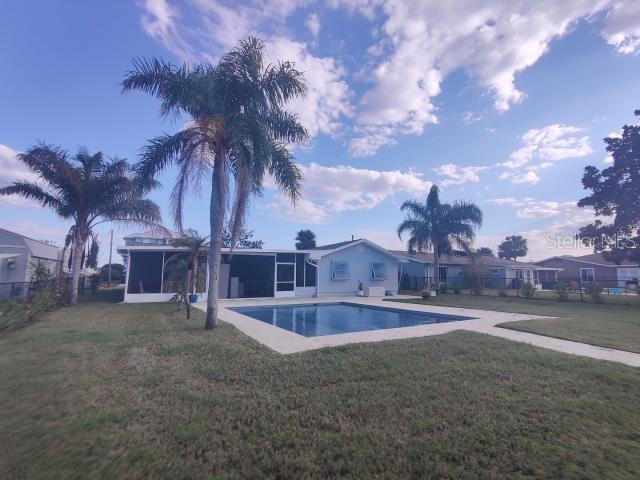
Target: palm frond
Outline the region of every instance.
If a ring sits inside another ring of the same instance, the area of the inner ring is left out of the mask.
[[[64,204],[60,199],[46,191],[39,185],[33,182],[19,181],[12,185],[0,188],[0,196],[17,195],[27,199],[34,200],[42,206],[54,209],[58,213],[64,210]]]

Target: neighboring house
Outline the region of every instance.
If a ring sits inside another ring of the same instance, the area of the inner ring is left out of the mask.
[[[605,259],[602,253],[595,253],[581,256],[556,256],[536,263],[541,266],[559,268],[563,269],[558,274],[559,280],[567,282],[582,283],[588,283],[595,282],[605,288],[621,288],[629,286],[637,286],[640,280],[640,265],[628,262],[618,265]]]
[[[376,291],[398,293],[398,264],[407,263],[405,259],[365,239],[360,239],[306,250],[254,249],[223,249],[219,291],[220,298],[309,297],[327,295],[356,295],[360,281],[365,289],[377,287]],[[181,288],[181,281],[173,274],[181,249],[170,245],[171,233],[163,238],[158,232],[154,242],[144,241],[146,233],[125,236],[125,246],[119,247],[118,252],[125,258],[126,274],[125,302],[145,302],[170,300]],[[206,258],[200,258],[198,269],[197,292],[205,301],[208,282]]]
[[[0,228],[0,299],[4,299],[10,296],[22,297],[26,294],[32,274],[31,265],[38,262],[44,263],[48,268],[52,276],[55,274],[56,264],[61,258],[61,249],[51,244],[40,241]]]
[[[527,282],[544,289],[552,288],[553,283],[557,281],[558,268],[546,267],[532,263],[503,259],[491,256],[484,256],[476,257],[476,266],[472,265],[472,259],[463,252],[454,252],[450,254],[444,254],[440,256],[439,269],[440,282],[452,288],[465,286],[465,279],[472,268],[480,269],[487,279],[485,286],[492,288],[515,288],[523,283]],[[430,285],[434,282],[434,256],[432,252],[412,253],[401,251],[392,251],[397,255],[404,256],[410,263],[401,267],[401,289],[420,291],[425,284]]]

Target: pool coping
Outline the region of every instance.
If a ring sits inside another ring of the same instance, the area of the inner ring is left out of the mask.
[[[406,303],[395,303],[391,306],[380,297],[349,297],[239,299],[221,300],[218,316],[221,320],[234,326],[260,343],[282,354],[290,354],[329,347],[333,347],[356,343],[376,342],[439,335],[458,330],[483,331],[500,323],[550,317],[502,312]],[[306,337],[233,311],[226,307],[233,307],[330,303],[340,303],[342,302],[369,306],[428,313],[474,317],[466,320],[406,327],[383,329],[310,337]],[[206,302],[198,302],[195,307],[206,311]],[[393,299],[413,297],[397,296]]]

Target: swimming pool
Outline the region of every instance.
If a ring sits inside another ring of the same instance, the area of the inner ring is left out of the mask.
[[[306,337],[312,337],[384,329],[407,327],[421,325],[469,320],[474,317],[461,316],[414,311],[341,302],[337,303],[300,304],[231,307],[227,309]]]

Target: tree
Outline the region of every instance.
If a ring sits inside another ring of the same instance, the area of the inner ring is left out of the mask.
[[[482,248],[478,248],[475,253],[480,256],[494,256],[494,254],[491,248],[485,247],[480,247]]]
[[[578,207],[593,207],[596,217],[594,223],[580,229],[580,237],[591,244],[596,251],[602,251],[607,259],[619,264],[626,260],[640,264],[640,190],[640,125],[625,125],[622,130],[622,137],[605,137],[606,149],[613,159],[613,165],[600,171],[596,166],[586,166],[582,180],[583,187],[593,192],[578,202]],[[597,217],[602,216],[613,217],[613,221],[606,223]],[[634,115],[640,115],[640,110],[636,110]]]
[[[453,245],[464,250],[468,250],[475,237],[476,228],[480,227],[482,223],[482,212],[473,202],[455,202],[451,204],[441,203],[439,197],[439,188],[435,185],[430,188],[425,204],[415,200],[405,201],[401,207],[401,211],[407,212],[406,218],[399,226],[397,232],[400,239],[404,233],[409,233],[408,250],[421,252],[427,249],[433,250],[434,256],[434,270],[435,290],[439,290],[439,267],[440,255],[446,251],[451,251]]]
[[[117,263],[111,263],[111,274],[112,280],[114,280],[118,283],[124,283],[124,265]],[[100,274],[100,278],[102,282],[106,283],[109,279],[109,264],[105,264],[99,270]]]
[[[144,184],[149,186],[159,172],[174,163],[179,168],[171,197],[173,216],[177,227],[181,232],[183,204],[191,187],[198,189],[205,178],[210,178],[211,188],[209,211],[211,241],[208,258],[209,284],[205,330],[217,327],[218,295],[223,227],[225,223],[228,191],[235,193],[230,213],[231,243],[233,247],[241,231],[250,198],[261,193],[265,174],[270,173],[279,187],[293,202],[299,197],[301,186],[301,170],[294,162],[288,145],[305,141],[309,135],[296,116],[283,109],[289,100],[305,96],[307,92],[302,73],[298,72],[290,62],[265,65],[264,42],[251,37],[221,59],[216,66],[206,63],[177,67],[158,59],[137,61],[122,83],[123,91],[142,90],[161,100],[161,117],[180,116],[188,122],[181,130],[172,135],[166,134],[152,139],[143,149],[137,171]]]
[[[237,237],[234,247],[242,249],[262,249],[264,245],[264,241],[260,240],[253,240],[253,231],[242,228]],[[222,239],[222,248],[232,248],[232,235],[230,227],[225,226],[223,230]]]
[[[185,233],[182,237],[171,240],[171,245],[182,250],[168,258],[165,262],[165,266],[171,262],[176,263],[177,276],[182,276],[183,282],[182,301],[185,301],[187,318],[190,318],[190,305],[188,297],[189,293],[197,294],[198,272],[198,262],[201,257],[207,257],[209,246],[208,237],[203,237],[195,229],[187,229]]]
[[[528,251],[527,243],[526,239],[519,235],[512,235],[506,237],[504,241],[498,246],[498,258],[514,260],[519,257],[525,257]]]
[[[297,233],[295,247],[298,250],[304,250],[314,248],[316,247],[316,235],[312,231],[307,229],[308,230],[301,230]]]
[[[70,232],[72,236],[72,278],[70,294],[70,304],[77,304],[79,280],[83,261],[83,253],[87,239],[96,237],[94,227],[105,222],[120,222],[157,225],[161,218],[158,206],[150,200],[145,198],[137,182],[132,179],[129,163],[124,159],[106,159],[101,152],[92,155],[84,148],[72,157],[63,149],[42,143],[29,149],[26,153],[18,155],[18,160],[38,174],[40,182],[18,181],[9,186],[0,189],[0,195],[17,195],[34,200],[44,207],[51,208],[62,218],[73,222]]]

